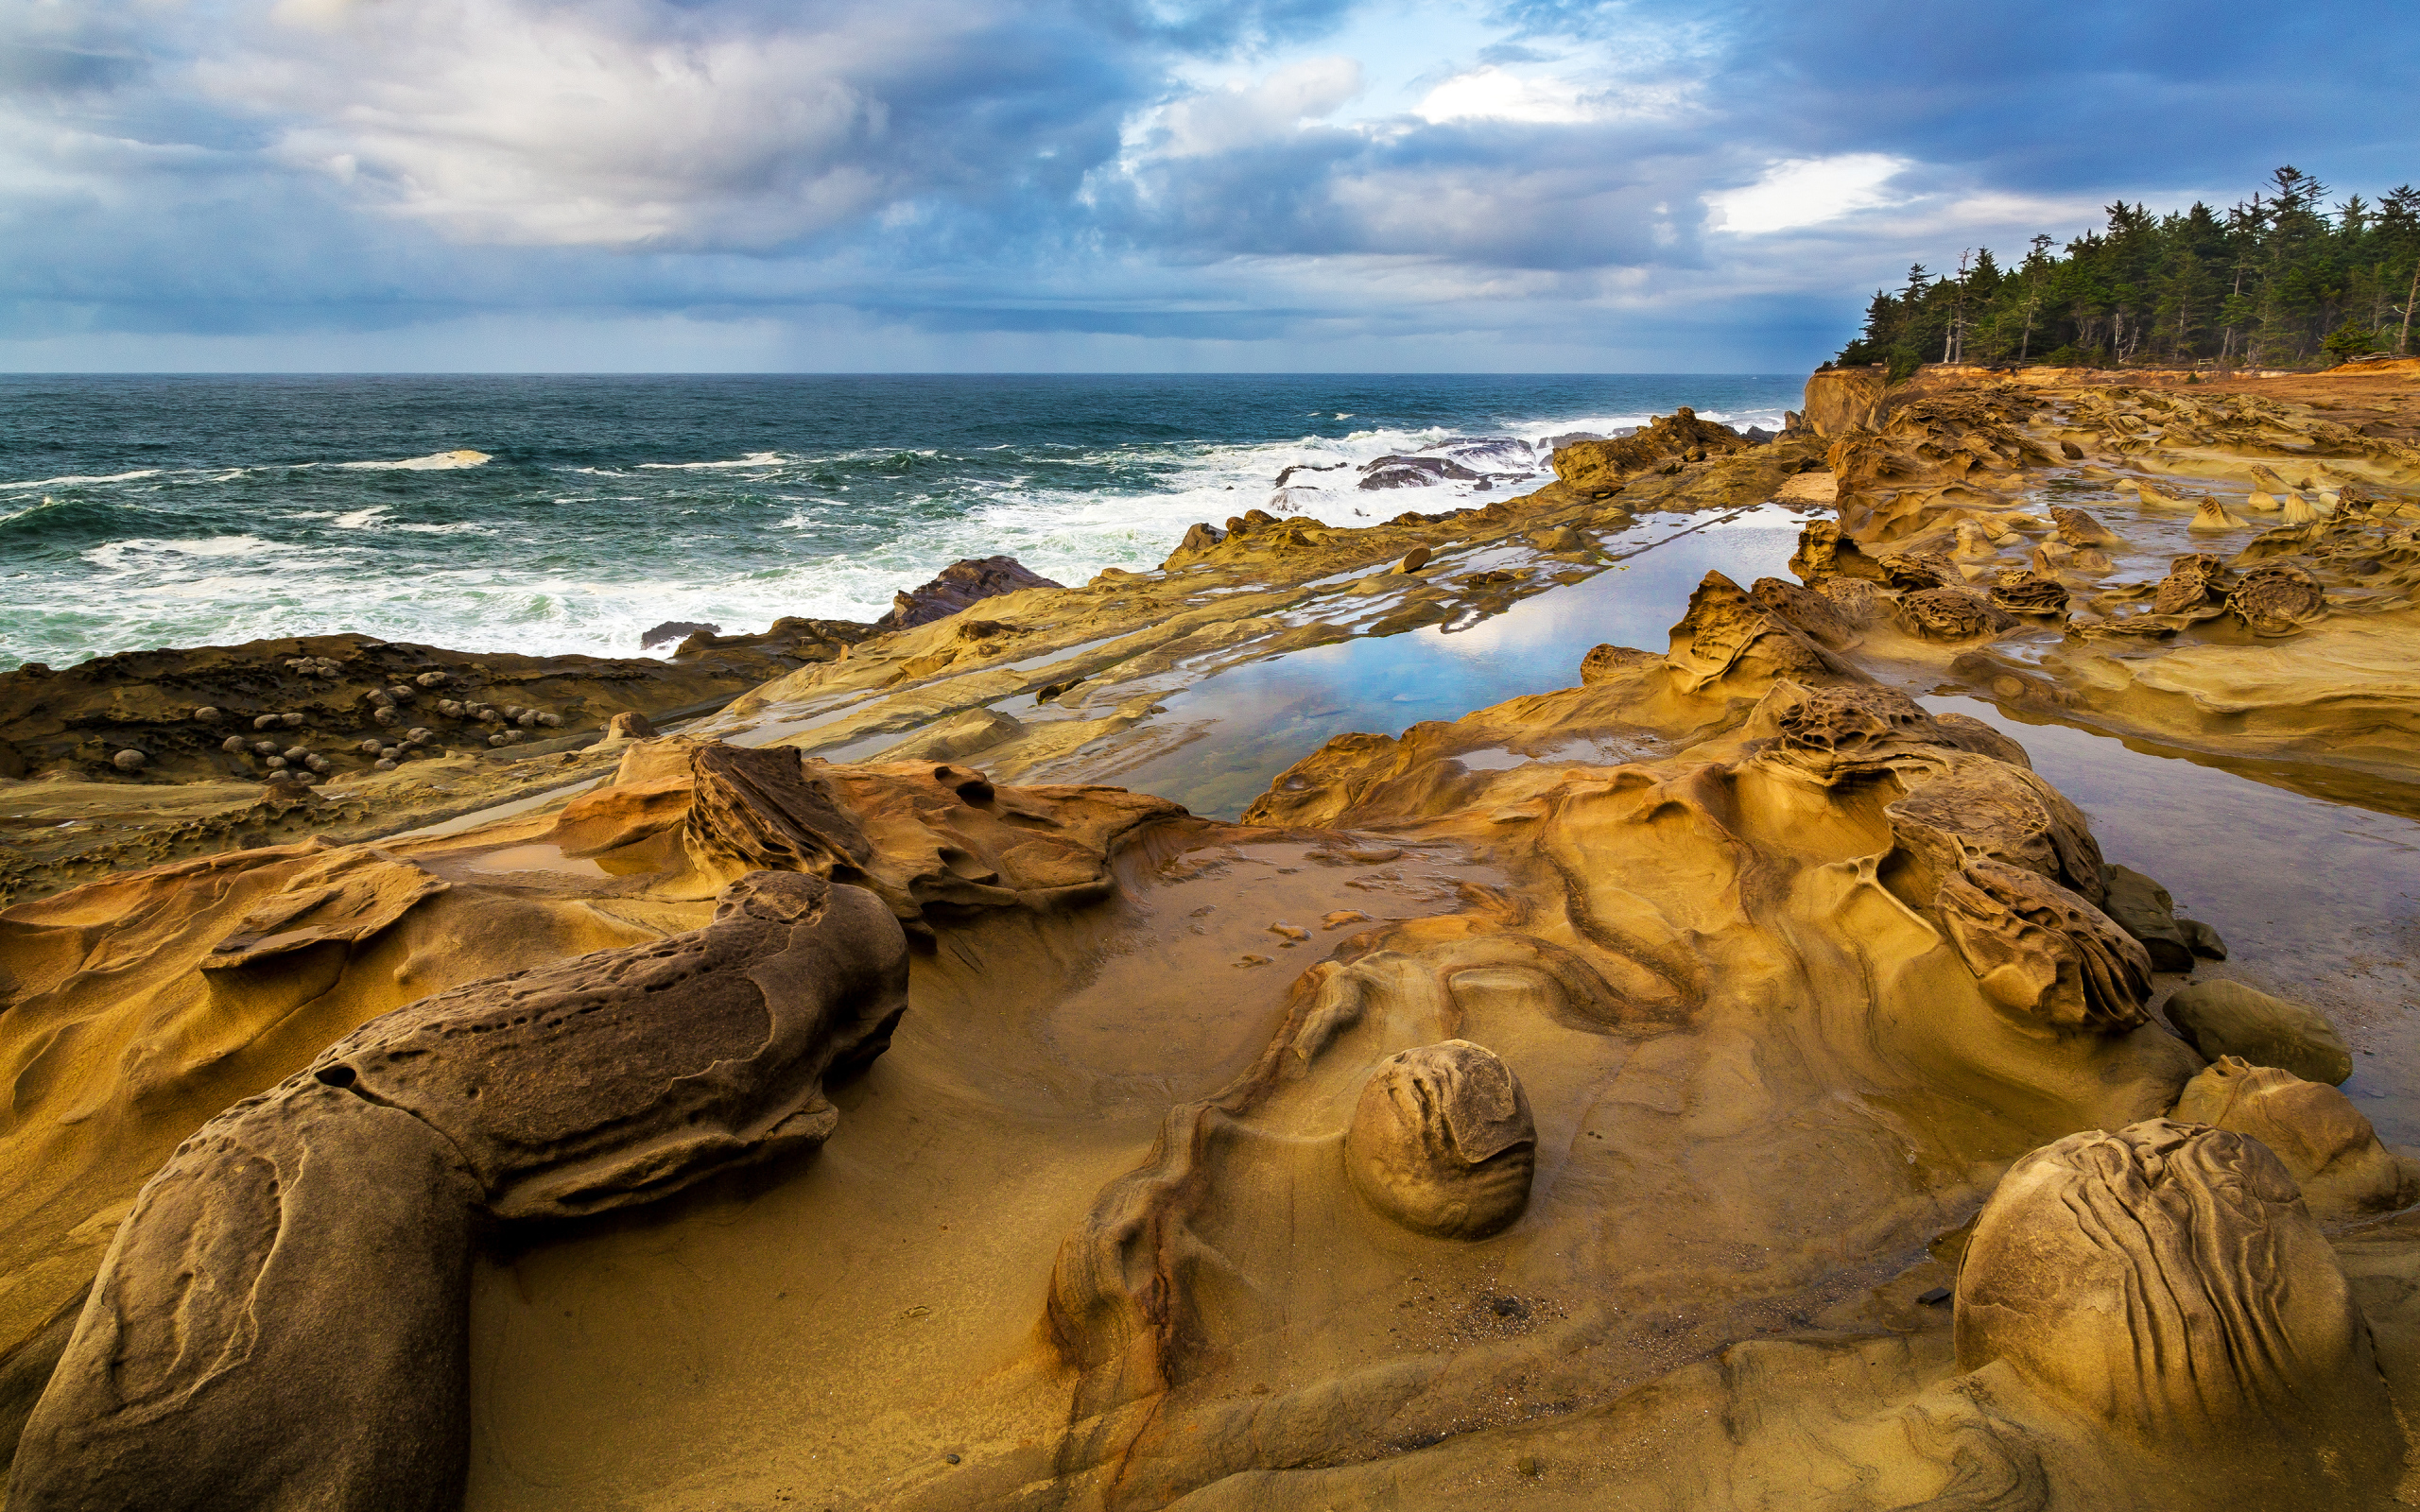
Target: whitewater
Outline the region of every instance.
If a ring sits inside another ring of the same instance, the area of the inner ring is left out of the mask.
[[[115,651],[347,631],[466,649],[635,656],[643,630],[668,619],[758,630],[784,614],[871,620],[902,590],[962,557],[1008,554],[1052,579],[1080,584],[1104,568],[1153,569],[1190,525],[1262,507],[1349,525],[1511,496],[1549,477],[1545,442],[1573,433],[1614,434],[1685,404],[1729,424],[1776,428],[1797,385],[1780,376],[1639,375],[1489,377],[751,378],[0,378],[0,669],[32,661],[60,665]],[[1380,490],[1356,487],[1369,463],[1400,455],[1462,457],[1485,477]]]

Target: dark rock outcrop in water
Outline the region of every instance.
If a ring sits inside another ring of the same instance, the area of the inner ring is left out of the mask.
[[[701,633],[711,636],[721,634],[719,626],[712,623],[679,621],[667,621],[659,624],[643,633],[640,643],[642,649],[651,649],[660,644],[678,642],[693,634]]]
[[[1382,456],[1366,465],[1357,487],[1363,490],[1383,490],[1395,488],[1430,486],[1446,481],[1477,481],[1485,475],[1448,457],[1407,455]]]
[[[7,1503],[21,1512],[216,1506],[441,1512],[458,1505],[466,1465],[469,1276],[475,1242],[484,1223],[570,1217],[656,1200],[737,1164],[819,1146],[839,1121],[823,1085],[879,1056],[906,1005],[907,948],[901,926],[873,894],[802,873],[755,873],[733,884],[705,929],[457,988],[375,1020],[321,1055],[308,1071],[212,1120],[147,1184],[105,1260],[92,1300],[19,1444]]]
[[[934,579],[912,591],[902,591],[894,596],[894,608],[874,623],[878,632],[911,628],[952,615],[985,598],[1033,588],[1057,588],[1064,586],[1027,570],[1012,558],[1004,555],[959,560],[943,569]]]

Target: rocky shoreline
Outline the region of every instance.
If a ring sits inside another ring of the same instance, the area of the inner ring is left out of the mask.
[[[2420,363],[2328,375],[2100,385],[2033,371],[1819,372],[1789,432],[1766,441],[1679,414],[1554,453],[1555,483],[1522,497],[1354,529],[1265,509],[1195,526],[1158,572],[1050,585],[1000,559],[960,564],[875,627],[786,620],[759,638],[694,631],[668,661],[474,657],[347,637],[131,656],[3,679],[0,910],[0,1443],[15,1441],[10,1512],[107,1505],[1250,1508],[1458,1504],[2073,1508],[2398,1504],[2420,1381],[2420,1160],[2380,1132],[2411,1125],[2411,940],[2372,953],[2373,996],[2347,1021],[2114,851],[2009,727],[2100,731],[2377,813],[2418,813]],[[1806,520],[1789,578],[1706,574],[1660,650],[1605,643],[1547,685],[1452,719],[1339,735],[1278,771],[1235,822],[1109,784],[1227,738],[1184,712],[1189,689],[1283,656],[1423,628],[1477,627],[1620,570],[1684,532],[1781,504]]]

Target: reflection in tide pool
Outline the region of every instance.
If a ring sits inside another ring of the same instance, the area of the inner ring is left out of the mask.
[[[1091,777],[1181,801],[1198,814],[1234,818],[1283,770],[1338,734],[1357,730],[1394,734],[1422,720],[1450,720],[1512,697],[1577,685],[1581,660],[1591,647],[1607,642],[1661,651],[1704,573],[1718,569],[1745,587],[1757,576],[1785,576],[1804,518],[1779,507],[1768,507],[1662,541],[1581,584],[1547,591],[1463,630],[1432,627],[1382,638],[1359,638],[1229,670],[1166,700],[1165,725],[1201,730],[1191,742],[1137,765]],[[1604,543],[1615,554],[1624,549],[1618,539]]]
[[[2230,961],[2196,974],[2231,976],[2322,1008],[2356,1047],[2356,1073],[2344,1088],[2389,1143],[2420,1143],[2420,1047],[2413,1042],[2411,1004],[2420,999],[2420,975],[2411,963],[2420,939],[2420,824],[2398,814],[2335,803],[2149,746],[2061,725],[2015,721],[1986,702],[1961,696],[1922,699],[1932,712],[1969,713],[2004,730],[2025,747],[2036,770],[2083,809],[2108,860],[2150,874],[2169,889],[2181,910],[2214,926],[2229,945]]]

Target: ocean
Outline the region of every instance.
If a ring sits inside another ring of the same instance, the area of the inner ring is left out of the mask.
[[[1777,428],[1804,378],[1751,375],[276,377],[0,376],[0,670],[33,660],[61,666],[112,651],[348,631],[470,650],[639,655],[642,632],[662,621],[713,622],[726,632],[760,629],[783,614],[869,620],[955,558],[1005,553],[1052,579],[1079,584],[1102,568],[1155,568],[1190,524],[1270,507],[1345,525],[1511,495],[1548,477],[1544,454],[1528,447],[1469,448],[1478,437],[1533,442],[1576,430],[1608,434],[1685,404],[1733,425]],[[1381,491],[1356,488],[1359,466],[1390,454],[1461,455],[1489,477]],[[1278,473],[1304,471],[1273,500]]]

